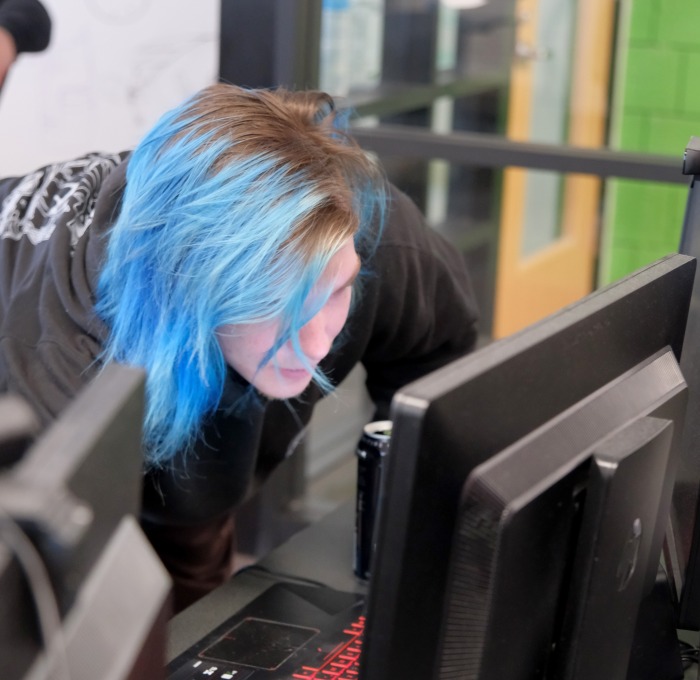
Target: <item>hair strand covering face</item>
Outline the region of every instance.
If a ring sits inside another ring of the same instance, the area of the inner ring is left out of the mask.
[[[282,330],[268,358],[287,341],[299,351],[298,332],[323,303],[323,294],[311,302],[308,297],[332,256],[350,236],[364,263],[379,239],[384,218],[385,192],[383,176],[376,165],[347,135],[343,118],[334,111],[332,100],[324,93],[253,90],[220,84],[206,88],[179,107],[165,114],[137,146],[129,160],[126,185],[120,213],[109,233],[104,266],[98,284],[97,311],[111,331],[101,359],[143,366],[147,372],[147,405],[143,436],[148,465],[160,466],[192,446],[221,399],[227,368],[214,331],[222,325],[278,320]],[[318,372],[313,376],[322,389],[332,388],[327,378]]]

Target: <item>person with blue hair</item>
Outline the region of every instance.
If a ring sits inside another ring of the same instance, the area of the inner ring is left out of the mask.
[[[165,114],[131,152],[90,154],[19,177],[0,180],[0,391],[17,393],[31,403],[44,425],[52,421],[83,386],[111,361],[145,368],[147,402],[144,425],[144,491],[141,524],[175,580],[175,610],[179,610],[230,576],[234,513],[257,475],[263,479],[298,442],[315,404],[362,361],[367,371],[367,390],[383,414],[397,388],[473,349],[476,338],[473,292],[462,258],[443,238],[425,226],[415,205],[386,181],[378,164],[351,139],[344,116],[326,93],[248,89],[216,83]]]

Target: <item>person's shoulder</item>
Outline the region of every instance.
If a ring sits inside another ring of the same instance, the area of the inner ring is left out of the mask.
[[[423,222],[422,214],[413,199],[395,185],[389,182],[387,186],[388,211],[390,215],[406,219],[410,219],[419,223]]]
[[[387,190],[387,200],[384,225],[381,243],[383,247],[392,246],[410,245],[415,243],[417,239],[421,241],[427,225],[420,210],[414,201],[405,193],[393,184],[389,183]]]
[[[446,251],[454,250],[454,246],[437,230],[433,228],[428,224],[424,215],[411,197],[393,184],[389,184],[387,195],[388,199],[384,225],[384,229],[378,250],[391,251],[397,253],[403,253],[408,256],[420,259],[432,259],[438,252],[442,258]]]
[[[0,180],[0,231],[4,238],[19,239],[26,236],[32,243],[43,242],[49,238],[59,224],[64,226],[70,231],[73,244],[79,240],[91,222],[98,196],[110,177],[123,163],[125,157],[121,154],[91,153],[70,160],[49,164],[24,175]]]

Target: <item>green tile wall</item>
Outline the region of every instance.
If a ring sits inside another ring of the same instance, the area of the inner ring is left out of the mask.
[[[611,148],[674,156],[681,166],[683,149],[692,135],[700,135],[700,0],[623,0],[620,15],[622,23],[616,58],[619,65],[614,82]],[[606,204],[601,251],[600,284],[608,283],[666,254],[677,250],[687,191],[684,186],[631,181],[613,180],[606,183]]]

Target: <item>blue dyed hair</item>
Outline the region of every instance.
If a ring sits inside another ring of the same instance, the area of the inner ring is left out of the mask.
[[[309,295],[329,261],[348,238],[353,237],[363,264],[379,237],[384,214],[385,186],[378,168],[345,133],[345,121],[334,111],[332,99],[324,93],[254,90],[219,84],[206,88],[179,107],[165,114],[137,146],[128,162],[126,186],[120,213],[109,233],[105,262],[98,284],[97,311],[111,329],[102,358],[142,366],[147,371],[147,405],[144,437],[148,464],[158,466],[192,446],[221,399],[227,367],[215,333],[218,326],[278,320],[281,330],[267,360],[288,341],[303,361],[297,333],[323,303],[323,295],[309,309]],[[331,388],[326,377],[315,371],[314,378],[323,389]]]

